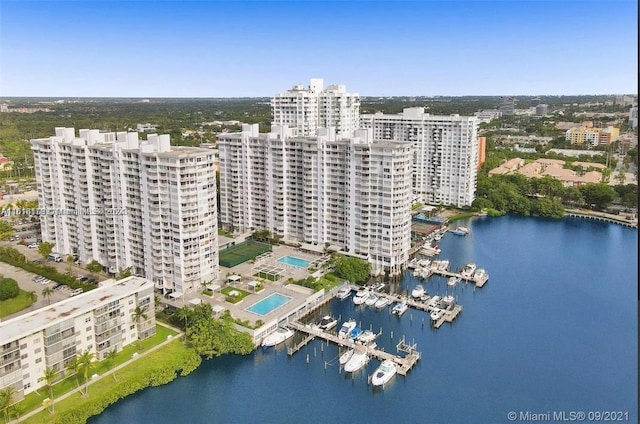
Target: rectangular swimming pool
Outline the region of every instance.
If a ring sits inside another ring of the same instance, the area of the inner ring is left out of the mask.
[[[278,262],[279,262],[301,268],[305,269],[309,267],[310,263],[309,261],[299,258],[292,256],[284,256],[280,258],[279,257]]]
[[[274,293],[269,296],[254,304],[246,309],[247,311],[263,316],[279,308],[293,299],[292,297],[288,296],[278,293]]]

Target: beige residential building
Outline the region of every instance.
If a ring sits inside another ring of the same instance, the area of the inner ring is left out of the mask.
[[[27,313],[0,323],[0,389],[13,387],[19,398],[41,388],[46,384],[42,379],[45,368],[55,368],[58,372],[58,380],[69,374],[65,368],[71,360],[79,354],[87,351],[93,354],[96,360],[103,360],[106,354],[112,350],[119,351],[125,346],[138,340],[150,337],[155,333],[154,284],[143,278],[133,276],[118,281],[108,280],[101,282],[99,288]],[[135,311],[139,307],[145,316],[136,316]]]

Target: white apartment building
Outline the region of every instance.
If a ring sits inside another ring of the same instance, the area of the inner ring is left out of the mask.
[[[359,128],[360,96],[356,93],[347,93],[345,85],[331,85],[323,89],[324,79],[311,79],[309,87],[305,88],[301,85],[296,85],[285,93],[278,94],[271,99],[273,117],[272,126],[285,126],[296,128],[298,136],[309,136],[316,135],[317,128],[335,128],[338,135],[351,136],[355,130]]]
[[[406,108],[401,114],[385,114],[379,113],[360,116],[361,127],[372,129],[374,140],[393,140],[412,143],[414,152],[412,184],[414,191],[413,201],[434,204],[453,205],[459,207],[470,206],[475,197],[476,180],[478,161],[478,118],[457,115],[439,116],[425,114],[423,108]]]
[[[296,129],[274,125],[272,132],[259,134],[257,125],[244,125],[242,133],[224,134],[218,137],[220,161],[220,190],[221,222],[224,228],[238,232],[254,229],[266,229],[287,239],[321,247],[328,246],[333,250],[365,259],[371,263],[373,274],[398,274],[408,259],[410,245],[411,169],[413,154],[411,145],[406,142],[374,140],[371,130],[357,130],[353,137],[337,137],[335,129],[317,129],[317,136],[301,137],[296,135]]]
[[[101,133],[97,130],[81,130],[78,138],[73,128],[56,128],[56,136],[31,140],[34,156],[39,206],[53,212],[41,217],[42,240],[54,242],[55,251],[64,255],[76,253],[84,264],[96,259],[112,273],[128,268],[154,282],[164,292],[183,293],[200,288],[201,282],[218,280],[217,217],[214,154],[208,149],[170,146],[170,136],[150,134],[146,140],[139,140],[136,132]]]
[[[151,281],[138,277],[129,277],[118,281],[110,280],[102,282],[98,288],[0,323],[0,388],[13,387],[20,398],[46,385],[42,379],[45,368],[52,367],[59,371],[58,380],[65,376],[66,366],[72,358],[85,351],[93,352],[95,360],[103,360],[108,352],[113,350],[120,351],[125,346],[139,340],[155,335],[154,285]],[[133,314],[137,307],[141,308],[144,316]]]

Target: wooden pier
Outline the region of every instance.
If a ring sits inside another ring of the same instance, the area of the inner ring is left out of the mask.
[[[398,374],[402,375],[406,375],[420,358],[421,354],[415,350],[415,346],[400,346],[400,343],[397,347],[399,351],[403,351],[408,354],[403,357],[389,353],[374,347],[358,344],[354,340],[347,338],[341,338],[336,335],[326,332],[318,328],[303,324],[297,321],[293,321],[286,324],[291,328],[306,335],[302,342],[293,347],[288,348],[288,354],[293,355],[311,340],[317,337],[333,343],[342,347],[354,349],[361,352],[366,352],[367,355],[374,357],[381,361],[386,360],[390,360],[394,362],[398,365]]]
[[[473,283],[479,288],[483,287],[488,280],[488,273],[480,280],[475,280],[472,276],[468,277],[464,276],[460,273],[453,272],[446,269],[443,270],[439,269],[434,269],[432,268],[429,275],[436,274],[446,277],[454,277],[459,278],[463,281]]]

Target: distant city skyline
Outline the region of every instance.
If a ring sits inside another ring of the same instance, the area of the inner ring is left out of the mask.
[[[149,2],[1,1],[0,6],[0,97],[123,97],[127,98],[250,97],[270,97],[297,84],[308,85],[309,78],[323,78],[326,84],[341,84],[362,96],[485,96],[637,94],[638,52],[637,2],[629,0],[611,1],[513,1],[274,2],[161,1]]]

